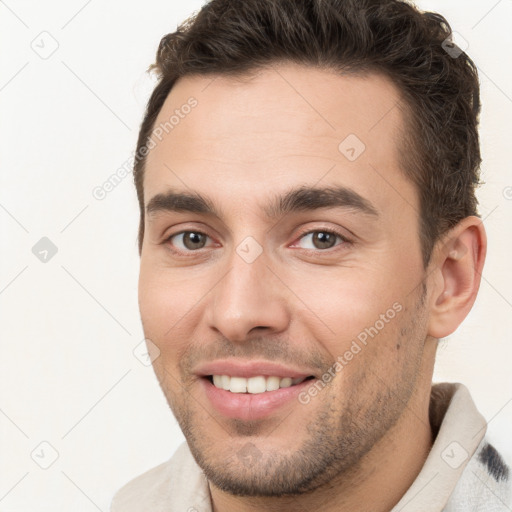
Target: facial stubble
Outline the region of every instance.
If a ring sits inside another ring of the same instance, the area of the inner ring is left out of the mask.
[[[360,364],[356,371],[346,375],[341,372],[308,404],[296,403],[295,408],[303,408],[304,424],[297,427],[287,416],[280,420],[283,425],[273,423],[270,429],[268,420],[246,421],[211,416],[200,402],[188,389],[192,381],[179,383],[164,367],[155,368],[162,389],[186,439],[193,457],[211,484],[234,496],[269,497],[296,496],[312,492],[336,479],[352,481],[361,470],[365,455],[392,429],[404,412],[414,391],[421,369],[422,349],[425,338],[424,327],[425,299],[424,290],[416,303],[403,309],[400,326],[396,329],[396,347],[409,348],[407,357],[402,353],[401,366],[397,367],[391,383],[387,374],[367,364]],[[274,451],[264,448],[272,439],[272,433],[288,423],[290,427],[290,438],[295,441],[297,432],[303,427],[307,434],[298,447],[285,447]],[[372,343],[379,343],[378,336]]]

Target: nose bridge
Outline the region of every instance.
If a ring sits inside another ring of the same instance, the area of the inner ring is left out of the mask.
[[[244,340],[251,330],[256,327],[269,329],[273,331],[284,330],[289,322],[285,297],[285,290],[282,285],[278,285],[272,272],[267,266],[269,261],[260,244],[249,236],[234,248],[228,263],[228,272],[212,290],[213,297],[209,304],[210,309],[209,316],[211,327],[216,329],[229,339],[234,340]]]

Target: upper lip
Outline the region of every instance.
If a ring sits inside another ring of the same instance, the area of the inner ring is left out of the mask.
[[[226,359],[209,362],[201,365],[193,372],[202,377],[214,375],[224,375],[248,378],[258,376],[273,376],[295,378],[303,378],[315,375],[311,372],[300,370],[289,365],[287,366],[273,362],[261,361],[253,361],[231,360]]]

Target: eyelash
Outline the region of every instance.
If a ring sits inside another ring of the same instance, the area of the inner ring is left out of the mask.
[[[306,251],[312,251],[316,253],[329,253],[343,246],[351,245],[353,242],[340,232],[331,228],[327,229],[318,228],[311,230],[306,230],[298,235],[297,240],[301,239],[307,235],[320,232],[335,235],[343,242],[327,249],[302,249]],[[192,229],[188,230],[183,230],[169,235],[162,243],[169,245],[171,250],[175,253],[191,255],[195,253],[199,253],[202,249],[184,251],[175,248],[171,245],[169,243],[173,237],[187,233],[194,233],[203,235],[210,238],[207,234],[201,231]]]

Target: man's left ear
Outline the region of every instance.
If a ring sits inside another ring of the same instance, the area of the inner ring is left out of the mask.
[[[486,254],[487,244],[486,232],[481,219],[475,216],[465,217],[435,244],[429,271],[429,279],[432,290],[430,295],[429,335],[435,338],[443,338],[453,333],[462,322],[472,308],[478,292]]]

